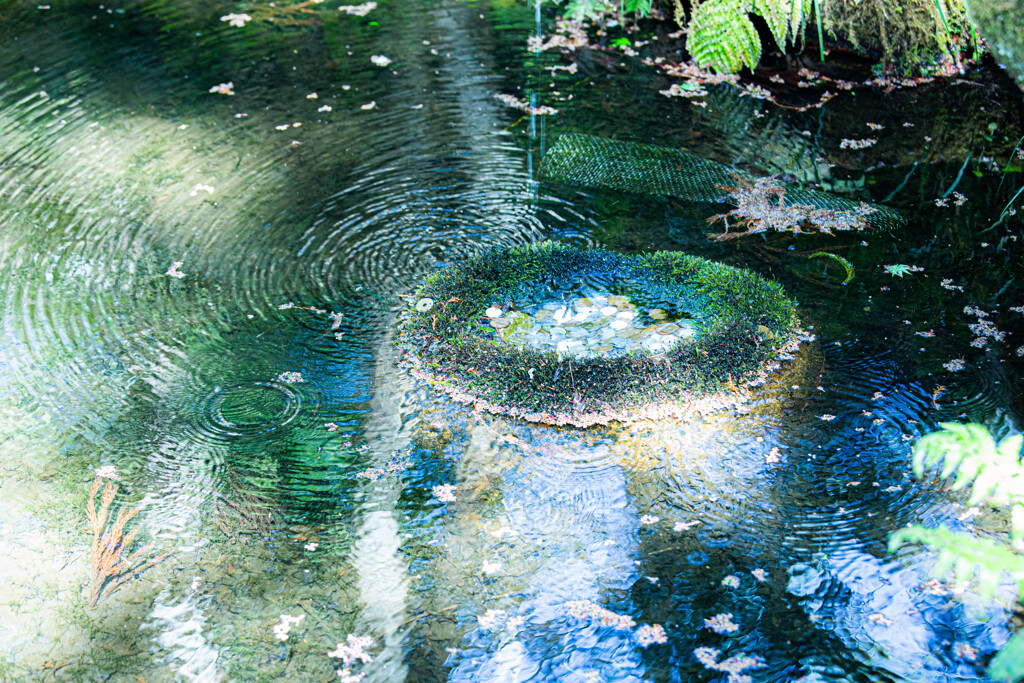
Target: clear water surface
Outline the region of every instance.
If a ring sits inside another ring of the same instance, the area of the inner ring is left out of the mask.
[[[911,522],[997,532],[1006,521],[934,480],[919,483],[909,474],[912,440],[948,420],[981,421],[1002,437],[1021,425],[1022,270],[1021,213],[995,220],[1022,183],[1020,159],[1006,167],[1024,127],[1020,95],[990,70],[895,90],[859,86],[808,112],[777,107],[727,86],[712,86],[703,106],[658,94],[670,81],[617,50],[581,49],[574,57],[525,47],[539,27],[533,7],[506,0],[383,1],[365,16],[339,11],[337,2],[223,4],[199,0],[54,1],[50,4],[0,2],[0,528],[0,679],[93,681],[331,681],[344,666],[367,681],[796,681],[958,681],[983,679],[985,661],[1009,638],[1008,586],[1000,604],[931,577],[935,556],[918,548],[887,554],[887,533]],[[546,240],[625,251],[673,248],[753,270],[780,281],[817,337],[742,409],[692,423],[578,432],[520,424],[447,404],[395,368],[390,332],[407,294],[424,275],[487,247]],[[799,237],[774,234],[713,243],[706,218],[727,208],[659,196],[562,185],[539,179],[544,150],[569,131],[686,149],[721,163],[896,207],[909,218],[902,230]],[[168,557],[90,607],[90,542],[84,511],[96,470],[111,465],[121,477],[114,507],[139,507],[140,538]],[[513,95],[559,111],[537,117],[508,106],[494,94]],[[742,655],[763,664],[731,674],[706,665]],[[972,347],[978,319],[988,319],[1004,336]],[[343,647],[349,635],[373,638],[364,662]],[[852,283],[834,259],[807,257],[824,249],[842,255],[856,267]],[[665,643],[644,644],[644,626],[662,626]],[[923,268],[898,278],[882,269],[896,263]],[[792,87],[779,97],[796,104],[814,99]],[[878,144],[853,150],[840,141],[871,137]],[[281,615],[300,618],[281,641]]]

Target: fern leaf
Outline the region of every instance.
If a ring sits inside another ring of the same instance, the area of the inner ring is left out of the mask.
[[[761,43],[755,27],[747,15],[747,4],[741,0],[707,0],[693,9],[687,33],[687,49],[701,68],[714,70],[721,73],[736,73],[744,66],[753,69],[761,57]]]
[[[1017,632],[990,662],[989,675],[993,680],[1004,681],[1019,681],[1024,675],[1024,632]]]
[[[802,42],[807,19],[811,15],[814,3],[813,0],[793,0],[790,9],[790,22],[789,27],[791,39],[794,45],[798,36]]]
[[[905,544],[913,543],[925,545],[938,552],[936,574],[942,574],[952,569],[957,580],[966,582],[977,576],[981,593],[990,599],[1002,576],[1006,574],[1019,583],[1024,582],[1024,557],[1003,543],[962,533],[954,533],[943,527],[931,529],[916,525],[898,530],[889,536],[889,551],[893,552]]]
[[[801,0],[794,2],[790,0],[754,0],[754,11],[766,21],[779,49],[784,51],[788,40],[790,29],[790,19],[793,5],[799,5]]]
[[[1016,435],[1006,438],[998,447],[985,426],[974,424],[942,423],[940,431],[933,432],[919,439],[915,446],[913,469],[919,478],[925,470],[942,462],[941,477],[945,478],[956,472],[956,477],[951,488],[958,490],[973,485],[970,501],[972,505],[987,500],[997,504],[1024,502],[1024,466],[1020,461],[1020,452],[1024,436]]]

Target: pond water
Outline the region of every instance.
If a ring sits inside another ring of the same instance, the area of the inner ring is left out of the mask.
[[[924,549],[886,553],[887,533],[913,522],[996,533],[1007,521],[934,480],[919,482],[909,473],[913,439],[950,420],[983,422],[999,437],[1020,430],[1024,336],[1021,224],[1022,159],[1010,162],[1024,127],[1021,96],[993,69],[902,88],[858,85],[814,109],[821,90],[779,85],[781,108],[725,83],[696,100],[664,97],[670,80],[620,49],[530,52],[527,39],[551,28],[553,16],[508,0],[379,1],[377,8],[339,11],[337,3],[258,4],[173,0],[36,3],[17,0],[0,4],[0,280],[0,485],[5,495],[0,517],[0,679],[100,681],[328,681],[366,673],[365,681],[936,681],[983,680],[986,660],[1009,639],[1009,586],[995,603],[931,575],[936,557]],[[746,268],[780,281],[816,339],[742,407],[692,422],[621,429],[568,430],[517,423],[449,404],[396,368],[391,332],[407,296],[425,275],[488,247],[531,244],[546,239],[625,252],[671,249]],[[734,169],[894,207],[907,219],[897,229],[797,236],[775,233],[712,242],[707,219],[731,206],[649,192],[557,183],[542,176],[545,152],[567,132],[680,148]],[[89,489],[98,472],[120,476],[113,507],[133,508],[153,566],[90,606]],[[630,37],[642,54],[678,59],[665,43],[638,32]],[[557,114],[525,113],[508,102],[556,108]]]
[[[669,320],[669,312],[661,308],[639,309],[627,296],[587,291],[588,296],[530,304],[522,309],[505,312],[495,307],[487,312],[494,315],[490,323],[504,343],[544,351],[553,351],[560,357],[617,357],[640,352],[663,353],[696,334],[696,327],[691,320]]]

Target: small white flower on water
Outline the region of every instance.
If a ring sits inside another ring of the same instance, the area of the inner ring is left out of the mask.
[[[827,414],[823,414],[818,417],[823,421],[831,421],[835,419],[836,417],[835,415]]]
[[[767,576],[765,570],[761,568],[756,568],[751,570],[751,574],[760,582],[764,582],[767,580]]]
[[[194,592],[194,591],[198,590],[201,584],[199,577],[193,577],[190,586],[190,590]]]
[[[318,99],[318,95],[315,91],[311,93],[307,94],[306,98],[309,99]]]
[[[961,642],[954,643],[953,651],[955,656],[960,659],[967,661],[975,661],[978,653],[976,648],[973,647],[967,643]]]
[[[734,575],[728,575],[721,580],[721,585],[728,588],[738,588],[740,584],[740,578]]]
[[[355,661],[359,661],[365,664],[373,662],[373,657],[364,649],[374,645],[374,641],[371,637],[365,636],[361,637],[350,634],[347,637],[347,644],[339,643],[335,650],[327,653],[327,657],[339,658],[347,667]]]
[[[233,82],[226,82],[211,87],[208,92],[212,93],[228,95],[234,95],[235,93],[233,89]]]
[[[944,364],[943,363],[943,367],[949,371],[953,372],[962,371],[965,367],[965,362],[961,359],[954,359]]]
[[[275,130],[282,131],[286,130],[290,127],[289,124],[281,124],[283,125],[279,125],[275,126]]]
[[[881,613],[876,612],[868,616],[868,620],[873,623],[881,625],[887,627],[892,625],[896,622],[887,618]]]
[[[184,278],[186,274],[182,272],[178,269],[183,265],[183,261],[178,261],[173,263],[171,267],[165,273],[165,275],[177,278]]]
[[[305,618],[305,614],[294,617],[283,613],[280,617],[280,622],[273,627],[274,634],[277,639],[283,641],[288,640],[290,630]]]
[[[372,55],[371,58],[371,62],[375,65],[379,67],[385,67],[391,64],[392,60],[384,55]]]
[[[364,16],[377,7],[377,3],[372,1],[357,5],[352,5],[340,6],[338,10],[347,14],[357,16]]]
[[[646,624],[639,627],[634,634],[638,644],[645,648],[653,644],[663,644],[667,642],[667,636],[662,625],[658,624],[647,625]]]
[[[641,525],[651,525],[655,524],[659,521],[659,517],[651,515],[642,515],[639,520]]]
[[[688,530],[701,523],[701,520],[692,520],[694,521],[685,522],[679,521],[675,522],[673,526],[673,531],[680,532]]]
[[[190,192],[190,196],[197,196],[199,192],[205,192],[212,195],[215,190],[216,189],[212,186],[200,183],[197,183],[194,187]]]
[[[290,384],[303,382],[304,380],[301,372],[293,371],[287,371],[282,373],[278,376],[278,380]]]
[[[324,423],[324,426],[328,432],[336,432],[338,429],[338,424],[331,422],[327,422],[329,423]]]
[[[219,17],[221,21],[227,21],[232,26],[239,27],[243,26],[253,18],[249,14],[240,13],[242,14],[234,13],[233,13]]]
[[[120,477],[117,471],[116,466],[112,465],[105,465],[94,469],[96,478],[107,478],[120,481]]]
[[[781,461],[781,453],[778,447],[773,447],[770,451],[765,458],[767,464],[775,464]]]
[[[304,549],[307,551],[312,552],[316,550],[319,544],[315,542],[311,542],[304,545]]]
[[[361,672],[358,674],[353,675],[350,668],[346,667],[335,671],[339,677],[339,683],[361,683],[367,672]]]
[[[332,107],[329,105],[325,104],[318,108],[317,112],[328,112],[332,111]]]
[[[485,315],[490,318],[496,318],[501,317],[503,313],[502,309],[495,306],[492,306],[485,310]]]
[[[415,305],[415,310],[419,312],[424,312],[428,311],[433,307],[434,303],[432,299],[424,297],[420,299]]]
[[[177,130],[184,130],[188,128],[189,126],[189,124],[180,124],[182,125],[177,126]]]
[[[455,486],[451,484],[443,484],[441,485],[437,485],[432,488],[433,495],[441,502],[447,503],[456,501]]]
[[[861,149],[872,146],[877,142],[877,139],[872,139],[843,139],[840,144],[840,149]]]
[[[736,632],[740,627],[733,622],[733,613],[721,613],[709,618],[704,618],[704,627],[720,634],[727,634]]]
[[[499,573],[502,569],[501,563],[497,561],[489,561],[485,560],[482,564],[481,568],[481,572],[486,575],[489,576]]]
[[[363,110],[371,110],[376,108],[376,104],[374,100],[370,102],[359,107]]]

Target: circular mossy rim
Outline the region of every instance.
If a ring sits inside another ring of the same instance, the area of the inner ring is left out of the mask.
[[[755,273],[679,252],[652,252],[632,255],[545,242],[533,246],[491,249],[428,276],[407,299],[408,307],[400,316],[397,340],[404,368],[457,401],[472,404],[479,410],[518,417],[532,422],[583,427],[614,422],[630,423],[644,420],[683,419],[738,404],[746,399],[748,387],[764,382],[779,360],[788,359],[805,336],[799,328],[794,302],[786,297],[780,285]],[[539,303],[552,297],[552,293],[596,278],[639,297],[656,291],[659,299],[684,302],[702,324],[695,336],[657,354],[645,350],[616,357],[562,357],[554,352],[505,343],[488,323],[487,308],[517,301]]]

